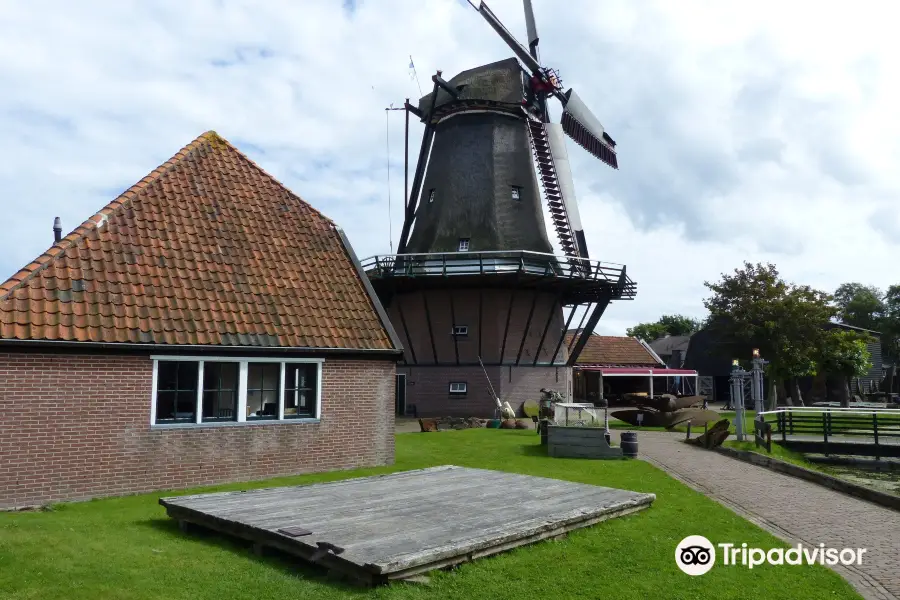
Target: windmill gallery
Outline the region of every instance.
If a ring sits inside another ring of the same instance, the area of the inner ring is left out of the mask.
[[[558,389],[571,398],[571,369],[610,301],[634,298],[637,288],[622,265],[591,261],[579,216],[564,135],[568,135],[594,157],[617,169],[616,144],[573,89],[564,90],[557,72],[541,65],[538,50],[539,41],[530,0],[525,1],[528,48],[518,42],[483,1],[475,8],[516,56],[468,69],[445,81],[440,70],[432,78],[434,88],[414,105],[406,101],[407,139],[410,114],[424,122],[423,136],[405,208],[397,254],[371,256],[362,264],[406,350],[397,371],[397,413],[421,416],[493,416],[500,397],[515,409],[543,388]],[[564,255],[554,256],[540,208],[542,194]],[[563,111],[560,123],[551,122],[548,107],[550,100],[560,101]]]

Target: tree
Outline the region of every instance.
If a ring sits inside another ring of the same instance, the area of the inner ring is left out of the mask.
[[[853,282],[840,285],[834,293],[834,303],[838,310],[837,316],[842,323],[856,327],[878,331],[882,323],[886,307],[884,302],[885,294],[876,287]]]
[[[678,336],[691,335],[700,329],[701,321],[682,315],[679,314],[675,315],[663,315],[657,322],[665,328],[667,333],[672,336]]]
[[[881,335],[882,354],[890,365],[885,376],[883,384],[883,391],[893,391],[891,387],[896,373],[896,364],[900,358],[900,285],[890,286],[886,293],[873,286],[868,286],[854,282],[840,285],[834,295],[834,303],[838,310],[838,317],[842,323],[857,327],[878,331]]]
[[[891,285],[884,296],[883,301],[885,307],[880,328],[883,356],[888,359],[891,365],[886,372],[884,392],[894,392],[893,385],[897,362],[900,361],[900,285]]]
[[[630,337],[636,337],[646,341],[651,342],[667,335],[674,336],[691,335],[700,329],[701,325],[701,321],[682,315],[678,314],[676,315],[664,315],[655,322],[651,323],[641,323],[631,328],[627,329],[626,334]]]
[[[849,383],[852,378],[865,376],[872,367],[871,355],[867,348],[867,343],[871,341],[870,336],[852,331],[835,329],[828,332],[819,349],[817,358],[821,368],[828,373],[841,376],[843,380],[841,388],[841,406],[847,408],[850,403],[850,392]]]
[[[816,374],[817,357],[816,350],[821,347],[828,332],[824,327],[837,313],[837,308],[831,304],[832,296],[810,287],[784,282],[775,265],[745,262],[743,269],[735,269],[733,274],[723,274],[720,282],[704,284],[714,293],[703,302],[710,313],[710,329],[716,332],[725,346],[740,354],[749,354],[750,349],[757,348],[768,361],[767,371],[770,381],[769,408],[775,408],[777,380],[790,380],[790,401],[803,405],[796,378]]]
[[[667,331],[664,326],[657,322],[655,323],[641,323],[626,330],[626,335],[630,337],[635,337],[650,342],[666,336]]]

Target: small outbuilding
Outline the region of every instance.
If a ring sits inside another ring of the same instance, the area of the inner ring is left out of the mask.
[[[52,502],[257,479],[308,472],[384,465],[393,462],[395,366],[402,352],[399,340],[342,230],[212,131],[198,138],[63,238],[57,227],[51,248],[0,285],[0,510]]]
[[[695,393],[697,386],[697,372],[689,369],[669,368],[650,346],[636,337],[591,335],[574,366],[573,385],[575,401],[597,403],[601,398],[612,404],[624,401],[624,394],[634,393],[651,395],[665,393]]]

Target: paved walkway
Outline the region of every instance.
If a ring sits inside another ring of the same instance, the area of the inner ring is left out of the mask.
[[[781,474],[713,452],[689,446],[681,442],[682,436],[670,433],[643,431],[638,434],[640,456],[663,469],[678,479],[731,509],[791,544],[801,542],[806,546],[817,546],[822,542],[828,547],[868,548],[861,565],[849,567],[839,566],[833,567],[866,598],[876,600],[900,600],[900,513],[796,478]]]

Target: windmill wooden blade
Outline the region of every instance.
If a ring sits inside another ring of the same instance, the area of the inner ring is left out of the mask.
[[[483,0],[477,10],[494,29],[532,73],[539,71],[542,67],[539,63],[523,45],[519,42],[514,37],[499,20]]]
[[[563,251],[568,256],[579,258],[588,258],[587,249],[577,204],[575,198],[574,185],[561,125],[541,122],[531,119],[528,123],[535,159],[546,202]]]
[[[537,47],[539,42],[539,38],[536,27],[532,4],[531,0],[523,0],[524,4],[527,35],[528,39],[529,50],[534,59],[539,61],[539,56],[537,51]]]
[[[599,121],[571,88],[563,96],[564,111],[561,120],[561,124],[566,133],[575,141],[593,155],[612,167],[618,169],[617,159],[614,140],[607,134]]]

